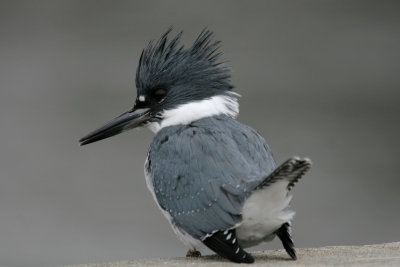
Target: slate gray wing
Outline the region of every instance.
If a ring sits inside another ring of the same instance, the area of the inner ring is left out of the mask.
[[[222,126],[215,119],[205,125],[197,124],[182,126],[169,127],[160,131],[152,143],[149,154],[149,172],[151,176],[155,194],[161,208],[169,212],[175,224],[176,224],[195,238],[203,239],[208,235],[216,231],[231,228],[241,221],[241,211],[245,200],[254,188],[262,182],[275,167],[274,161],[265,140],[253,130],[232,120]],[[236,131],[231,131],[234,126]],[[237,131],[239,125],[241,130]]]

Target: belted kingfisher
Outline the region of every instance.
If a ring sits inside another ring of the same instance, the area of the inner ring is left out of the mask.
[[[157,42],[150,42],[141,54],[136,74],[137,97],[133,108],[80,139],[80,145],[84,145],[107,138],[136,127],[146,126],[156,134],[150,146],[145,165],[145,174],[147,185],[159,207],[182,242],[190,248],[188,255],[200,255],[197,249],[203,244],[221,256],[238,263],[254,263],[254,258],[242,249],[272,240],[277,235],[290,257],[295,260],[296,254],[291,235],[291,224],[295,212],[290,209],[289,203],[291,199],[289,192],[294,185],[311,166],[311,160],[292,157],[277,168],[271,151],[263,137],[253,129],[235,120],[239,111],[238,94],[234,92],[230,79],[230,69],[224,66],[219,41],[214,41],[213,32],[206,29],[202,31],[191,47],[187,48],[180,44],[182,31],[169,41],[170,28]]]

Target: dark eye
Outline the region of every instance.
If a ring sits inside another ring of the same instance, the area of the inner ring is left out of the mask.
[[[167,94],[167,90],[163,88],[158,88],[154,90],[153,89],[152,96],[152,97],[155,101],[160,102],[165,98]]]

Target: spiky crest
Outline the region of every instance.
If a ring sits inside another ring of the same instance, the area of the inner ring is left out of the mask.
[[[220,94],[225,94],[233,88],[230,81],[230,77],[229,68],[222,65],[222,52],[219,52],[220,42],[213,40],[214,33],[205,28],[199,35],[191,47],[186,49],[180,43],[183,32],[180,32],[168,42],[168,37],[172,30],[170,27],[161,37],[157,42],[151,41],[148,45],[142,52],[136,74],[136,85],[138,90],[138,94],[145,94],[155,88],[163,87],[169,91],[172,91],[169,98],[175,94],[180,95],[180,99],[184,99],[185,95],[194,99],[202,99]]]

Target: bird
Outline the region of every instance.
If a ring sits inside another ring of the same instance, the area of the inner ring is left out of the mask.
[[[189,248],[187,256],[201,256],[200,250],[206,246],[220,256],[236,263],[254,263],[254,257],[244,249],[272,240],[277,236],[281,241],[285,250],[294,261],[297,257],[294,244],[291,234],[292,222],[295,212],[290,208],[291,190],[296,183],[311,167],[311,160],[307,158],[292,157],[277,167],[271,150],[264,138],[254,129],[236,120],[239,111],[238,96],[231,81],[231,69],[226,64],[221,48],[221,42],[215,40],[214,32],[206,28],[202,30],[191,46],[187,47],[182,44],[182,31],[171,37],[171,27],[158,40],[149,42],[142,52],[140,57],[135,80],[137,95],[132,108],[78,140],[81,146],[107,138],[137,127],[146,127],[155,133],[146,158],[144,171],[147,186],[158,206],[169,222],[178,238]]]

